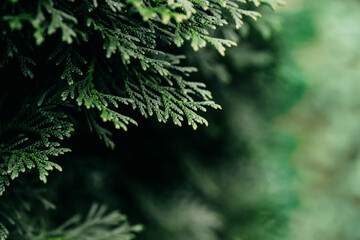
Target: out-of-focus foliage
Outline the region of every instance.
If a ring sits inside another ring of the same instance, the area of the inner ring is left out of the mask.
[[[38,214],[44,210],[49,211],[54,210],[57,208],[44,197],[44,191],[34,188],[28,181],[28,186],[16,186],[8,192],[6,196],[2,199],[2,204],[0,207],[0,216],[5,224],[10,225],[6,228],[1,223],[0,227],[4,234],[0,235],[0,239],[6,239],[10,234],[10,239],[37,240],[52,240],[56,239],[77,240],[130,240],[134,238],[136,233],[142,230],[142,225],[130,225],[125,215],[120,214],[118,211],[108,212],[107,207],[103,205],[93,204],[85,217],[78,214],[72,217],[57,227],[50,229],[52,226],[48,220],[53,217],[46,214]]]
[[[360,100],[358,92],[360,88],[360,51],[359,47],[360,37],[360,2],[352,0],[344,1],[328,0],[330,1],[293,1],[284,17],[286,30],[283,37],[291,44],[293,56],[305,77],[308,88],[299,104],[280,122],[299,138],[299,145],[294,154],[292,160],[296,167],[299,177],[297,188],[299,192],[299,206],[291,215],[290,234],[287,239],[298,240],[343,240],[355,240],[360,238],[360,231],[358,225],[360,221],[360,206],[359,201],[360,185],[360,160],[359,156],[360,142],[359,131],[360,133],[359,114]]]

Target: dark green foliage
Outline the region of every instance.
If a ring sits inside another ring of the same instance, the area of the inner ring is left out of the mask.
[[[136,233],[142,231],[142,225],[130,225],[126,217],[117,211],[108,212],[106,206],[101,206],[93,203],[85,218],[78,214],[72,217],[57,227],[51,228],[47,222],[42,219],[46,216],[37,216],[39,208],[35,205],[39,205],[49,211],[55,210],[55,206],[45,198],[43,192],[33,188],[16,188],[9,190],[11,194],[2,199],[2,204],[0,208],[0,218],[3,223],[0,224],[1,232],[0,239],[2,240],[7,238],[9,234],[9,230],[4,225],[10,226],[11,232],[11,239],[35,240],[56,239],[79,240],[129,240],[134,238]]]
[[[210,108],[221,108],[213,100],[210,92],[202,81],[193,81],[188,78],[197,68],[182,65],[183,53],[187,43],[196,51],[208,45],[212,45],[220,55],[225,55],[225,47],[237,46],[234,41],[213,30],[230,23],[231,28],[240,28],[244,23],[244,18],[256,19],[262,15],[252,10],[254,6],[242,0],[183,0],[167,1],[115,0],[96,1],[86,0],[69,1],[55,0],[42,0],[30,1],[4,0],[0,5],[0,76],[11,76],[11,83],[0,90],[3,97],[0,124],[0,195],[6,194],[5,189],[9,183],[23,173],[34,168],[38,169],[40,181],[46,182],[49,171],[55,169],[62,171],[60,166],[52,158],[70,151],[64,142],[73,133],[75,128],[87,124],[105,143],[109,147],[114,148],[115,143],[111,138],[113,132],[99,120],[112,122],[116,129],[126,130],[132,125],[137,125],[141,115],[146,118],[155,115],[159,122],[166,122],[170,120],[176,125],[181,126],[185,122],[196,130],[199,124],[209,125],[207,121],[200,113]],[[116,221],[122,221],[122,217],[117,214],[103,215],[102,208],[93,207],[99,214],[80,223],[77,217],[71,220],[80,225],[71,229],[59,227],[61,234],[45,235],[35,239],[48,239],[63,236],[67,239],[99,239],[87,237],[89,233],[75,230],[94,222],[111,220],[110,226]],[[132,228],[125,224],[108,232],[109,238],[130,239]],[[15,223],[3,210],[2,216],[6,221],[0,223],[0,239],[5,239],[9,234],[7,224]],[[274,8],[282,2],[277,0],[271,1],[262,1]],[[94,228],[103,236],[101,228]],[[255,6],[259,6],[260,1],[253,1]]]
[[[140,232],[142,229],[142,225],[135,225],[131,226],[128,222],[125,216],[116,211],[110,213],[106,213],[108,207],[104,206],[100,206],[97,204],[93,204],[90,209],[86,217],[82,219],[80,215],[76,215],[74,216],[58,227],[45,233],[44,236],[37,237],[36,239],[56,239],[93,240],[130,240],[135,237],[134,233]]]
[[[3,127],[2,134],[10,129],[18,130],[18,135],[1,146],[1,155],[4,160],[1,164],[1,194],[8,183],[7,174],[12,180],[20,173],[37,166],[41,180],[46,182],[47,171],[55,167],[60,170],[58,165],[47,160],[49,156],[55,156],[70,150],[60,147],[58,142],[51,142],[52,138],[69,137],[72,130],[72,124],[63,119],[67,113],[59,111],[58,107],[60,99],[55,99],[60,93],[64,104],[73,104],[74,98],[78,106],[85,106],[91,125],[98,126],[94,129],[109,147],[114,146],[107,133],[94,118],[97,114],[104,121],[111,121],[117,129],[127,130],[129,123],[138,125],[128,111],[115,110],[121,105],[131,104],[134,110],[138,109],[144,117],[155,115],[160,122],[165,122],[169,119],[181,127],[183,120],[195,129],[201,124],[208,124],[205,118],[199,115],[197,111],[204,111],[208,108],[221,108],[211,100],[211,95],[203,83],[184,80],[196,68],[179,66],[181,57],[163,51],[165,46],[171,44],[182,45],[185,39],[191,40],[191,46],[195,51],[209,43],[223,55],[226,46],[236,45],[233,41],[210,36],[209,30],[227,24],[226,17],[229,12],[237,28],[241,26],[243,15],[256,19],[260,14],[256,12],[243,9],[234,1],[177,1],[173,2],[129,1],[122,2],[114,1],[99,2],[86,0],[76,2],[50,1],[42,0],[29,3],[4,1],[2,5],[1,44],[4,49],[2,53],[2,71],[9,72],[7,65],[19,67],[24,77],[33,79],[32,85],[36,84],[40,86],[39,97],[42,89],[52,88],[55,93],[51,104],[47,106],[36,105],[25,99],[17,116]],[[39,139],[32,140],[26,133],[37,134]],[[34,40],[20,41],[33,35]],[[270,2],[275,7],[279,2]],[[21,84],[20,75],[16,80]],[[138,19],[138,14],[145,20]],[[18,65],[13,59],[18,59]]]
[[[68,148],[61,147],[58,141],[70,136],[73,131],[73,124],[67,119],[67,115],[63,112],[55,111],[62,104],[56,95],[50,98],[44,95],[39,101],[35,101],[27,100],[25,104],[20,109],[15,118],[9,120],[6,125],[3,125],[1,129],[1,136],[8,136],[8,142],[1,145],[0,156],[3,162],[0,163],[0,196],[5,190],[5,185],[9,185],[9,179],[13,180],[18,177],[20,172],[24,172],[33,168],[37,168],[40,180],[46,183],[46,177],[49,171],[55,169],[61,171],[61,167],[57,164],[49,160],[49,157],[63,154],[71,150]]]

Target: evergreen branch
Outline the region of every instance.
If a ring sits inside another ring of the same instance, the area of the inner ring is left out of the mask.
[[[88,109],[92,108],[96,108],[101,114],[100,116],[104,122],[109,121],[113,122],[116,129],[122,129],[127,131],[127,125],[132,124],[137,125],[136,121],[129,117],[121,114],[111,109],[110,110],[110,106],[117,108],[119,107],[119,103],[127,105],[132,102],[132,99],[124,98],[108,94],[102,93],[95,89],[93,82],[93,71],[94,70],[90,69],[85,79],[70,86],[66,90],[62,92],[61,96],[64,102],[69,97],[74,100],[76,95],[76,101],[79,106],[83,105]]]
[[[0,164],[0,197],[5,190],[5,186],[9,186],[9,179],[13,180],[19,176],[19,174],[36,167],[39,173],[39,179],[45,183],[47,182],[48,171],[55,169],[61,171],[61,167],[57,164],[49,160],[49,157],[61,155],[70,151],[70,149],[61,147],[56,140],[62,140],[70,136],[73,131],[73,124],[68,121],[66,114],[54,110],[57,106],[55,101],[55,97],[45,100],[41,99],[38,104],[30,103],[25,105],[20,109],[19,114],[0,130],[0,136],[3,137],[15,135],[15,139],[4,144],[0,145],[0,158],[2,161]]]
[[[79,54],[73,47],[67,47],[63,44],[57,46],[49,56],[49,60],[57,59],[56,60],[55,62],[56,66],[63,65],[65,66],[60,78],[62,79],[66,79],[68,84],[71,85],[74,83],[74,78],[75,80],[77,76],[83,76],[83,71],[82,71],[80,66],[77,65],[82,64],[87,64],[87,63],[86,59]]]
[[[181,122],[185,119],[187,119],[189,125],[196,129],[198,124],[208,124],[206,120],[195,112],[197,111],[206,111],[206,107],[210,107],[216,109],[221,107],[210,100],[211,96],[210,92],[204,89],[205,85],[198,83],[191,83],[183,80],[179,80],[183,85],[184,88],[180,89],[175,87],[159,85],[158,83],[159,79],[155,76],[143,76],[138,74],[136,78],[137,80],[126,79],[126,89],[128,94],[133,101],[133,108],[139,108],[141,114],[146,117],[151,116],[155,113],[159,122],[166,122],[171,117],[175,125],[182,126]],[[194,97],[201,98],[206,101],[197,101],[192,98]]]
[[[90,209],[86,217],[82,219],[80,215],[76,215],[71,218],[60,226],[55,229],[50,231],[40,238],[36,238],[39,240],[48,239],[57,239],[80,240],[130,240],[134,238],[136,233],[140,232],[143,229],[142,225],[130,225],[125,215],[120,214],[117,210],[106,214],[108,208],[103,205],[101,207],[97,204],[93,204]]]

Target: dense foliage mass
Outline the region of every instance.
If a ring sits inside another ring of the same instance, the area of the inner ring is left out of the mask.
[[[137,125],[142,117],[155,116],[160,123],[170,121],[180,126],[185,122],[195,130],[199,124],[209,124],[199,112],[221,107],[212,100],[211,94],[202,81],[193,81],[190,76],[197,68],[181,65],[184,53],[188,55],[187,42],[195,52],[210,44],[223,56],[226,47],[235,46],[234,30],[242,27],[245,19],[256,19],[262,15],[252,9],[263,3],[275,8],[282,2],[277,0],[257,1],[206,0],[150,1],[131,0],[121,1],[110,0],[100,1],[62,1],[58,0],[18,1],[10,0],[1,2],[0,43],[0,72],[7,82],[1,89],[0,154],[0,194],[4,195],[0,209],[0,239],[5,239],[9,236],[15,239],[129,239],[142,228],[138,225],[130,226],[125,217],[117,212],[106,213],[106,208],[93,205],[84,220],[76,216],[53,230],[46,224],[35,225],[30,212],[37,212],[38,207],[28,203],[36,199],[49,209],[55,207],[40,194],[26,184],[17,183],[12,191],[8,189],[11,181],[35,168],[41,181],[46,182],[50,169],[62,170],[54,157],[70,151],[67,139],[77,130],[83,129],[85,124],[102,139],[108,147],[114,148],[115,144],[111,138],[112,132],[106,122],[111,122],[116,129],[128,130],[129,125]],[[207,230],[220,227],[216,216],[198,206],[198,202],[192,202],[190,211],[198,211],[199,221],[204,216],[206,228],[197,239],[211,239],[212,231],[206,234]],[[181,213],[181,209],[174,212],[175,216],[163,216],[149,201],[147,209],[154,222],[169,218],[177,219],[176,214]],[[200,60],[206,56],[199,55],[195,64],[210,64]],[[183,237],[195,234],[191,228]],[[182,202],[185,209],[189,206],[186,199]],[[227,31],[214,31],[219,27]]]

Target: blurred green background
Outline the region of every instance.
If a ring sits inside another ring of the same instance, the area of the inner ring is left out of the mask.
[[[304,95],[288,114],[278,119],[277,125],[285,129],[296,137],[298,144],[290,160],[298,175],[296,186],[299,204],[289,216],[289,239],[350,239],[360,239],[360,230],[358,226],[360,219],[359,184],[360,180],[359,137],[360,130],[359,117],[360,98],[358,92],[360,88],[360,50],[359,46],[360,38],[360,1],[292,1],[284,12],[283,20],[285,31],[283,37],[292,42],[290,50],[298,68],[302,72],[306,87]]]
[[[223,106],[223,111],[208,111],[209,127],[196,130],[157,123],[156,120],[146,119],[127,133],[118,133],[116,137],[117,148],[112,151],[101,145],[97,137],[89,134],[86,129],[72,138],[73,154],[65,157],[61,162],[64,171],[51,176],[45,188],[49,199],[57,205],[57,211],[40,213],[40,209],[35,209],[42,225],[55,226],[71,216],[75,212],[86,212],[92,202],[106,203],[112,209],[119,209],[128,216],[131,222],[144,224],[145,229],[137,238],[148,240],[215,240],[219,239],[244,240],[360,240],[360,154],[360,97],[360,0],[287,0],[287,5],[278,9],[274,14],[269,7],[262,7],[263,18],[242,28],[240,33],[233,31],[229,26],[217,34],[240,40],[239,47],[228,49],[225,58],[209,47],[194,53],[188,46],[180,50],[186,52],[188,64],[198,67],[199,71],[191,76],[194,80],[206,82],[216,101]]]

